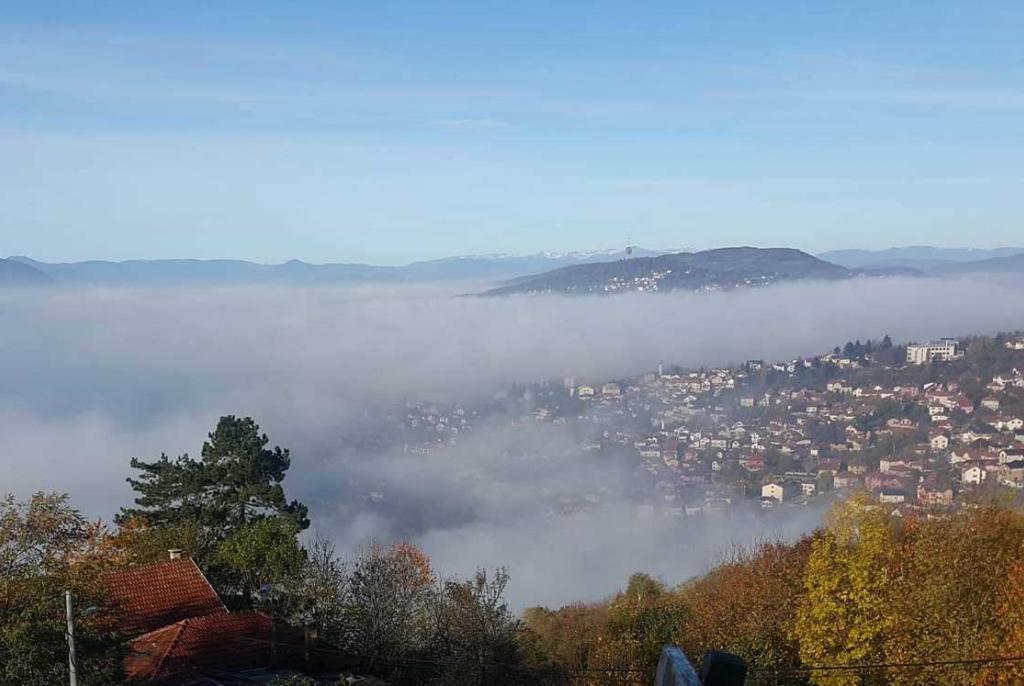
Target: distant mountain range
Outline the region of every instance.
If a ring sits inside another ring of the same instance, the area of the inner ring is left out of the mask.
[[[705,290],[726,289],[800,279],[834,279],[860,275],[933,275],[987,273],[1024,273],[1024,248],[1002,248],[990,250],[913,246],[878,250],[836,250],[813,256],[795,249],[726,248],[697,252],[671,252],[634,248],[628,260],[624,250],[524,255],[488,255],[455,257],[416,262],[401,266],[380,266],[350,263],[313,264],[296,260],[280,264],[263,264],[239,260],[178,259],[45,263],[26,257],[0,258],[0,287],[53,285],[78,286],[161,286],[274,284],[289,285],[385,283],[395,284],[446,281],[488,282],[502,285],[486,292],[490,295],[545,292],[588,293],[628,290]]]
[[[23,286],[37,286],[52,283],[52,279],[45,274],[32,266],[13,259],[0,259],[0,287]]]
[[[867,250],[837,250],[818,254],[821,259],[849,268],[889,269],[898,268],[916,270],[926,274],[956,273],[966,271],[1024,271],[1024,265],[1012,268],[1014,261],[1004,262],[999,261],[1024,254],[1024,247],[1018,248],[977,249],[971,248],[942,248],[926,246],[906,246],[873,251]]]
[[[521,278],[501,287],[486,291],[483,295],[494,296],[522,293],[563,293],[574,294],[611,293],[631,291],[710,290],[728,290],[803,279],[835,280],[853,277],[862,272],[836,265],[795,249],[775,248],[734,247],[697,252],[687,252],[593,264],[568,266],[535,276]]]
[[[967,262],[959,262],[942,267],[934,273],[965,274],[970,273],[1024,273],[1024,253],[1002,257],[995,257],[983,260]]]
[[[280,264],[262,264],[238,260],[208,260],[186,259],[109,261],[90,261],[67,263],[47,263],[19,256],[0,261],[0,284],[53,282],[58,284],[131,286],[281,284],[302,285],[337,283],[409,283],[452,280],[500,281],[566,266],[616,260],[625,257],[624,250],[572,253],[545,253],[524,256],[498,255],[455,257],[416,262],[402,266],[379,266],[360,264],[313,264],[295,260]],[[633,248],[633,256],[658,255],[659,251]],[[4,274],[9,272],[11,276],[6,280]]]

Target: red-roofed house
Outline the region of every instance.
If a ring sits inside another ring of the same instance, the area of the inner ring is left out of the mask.
[[[107,578],[107,584],[109,601],[116,614],[119,632],[132,636],[143,634],[182,620],[206,615],[227,613],[226,607],[200,570],[191,559],[173,559],[165,562],[131,567],[111,573]]]
[[[297,662],[292,648],[284,656],[282,642],[292,647],[304,640],[292,630],[282,627],[276,631],[272,618],[264,613],[230,613],[192,559],[172,559],[168,561],[118,570],[107,577],[108,593],[117,631],[131,637],[129,654],[124,661],[125,673],[132,681],[163,686],[205,686],[222,683],[219,676],[227,673],[273,667],[279,662]]]
[[[182,686],[187,684],[210,683],[203,679],[210,675],[240,670],[248,670],[273,666],[275,638],[271,618],[263,613],[219,613],[179,621],[136,638],[130,644],[131,652],[125,661],[125,671],[129,679],[165,686]]]

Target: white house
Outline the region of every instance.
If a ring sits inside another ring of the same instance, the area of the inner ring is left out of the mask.
[[[792,492],[790,486],[785,483],[769,483],[762,486],[761,494],[762,498],[768,498],[780,503],[785,501],[787,498],[792,496]]]
[[[1000,464],[1004,464],[1015,461],[1024,460],[1024,448],[1004,448],[999,451],[999,460]]]
[[[970,465],[964,468],[961,473],[961,482],[964,484],[980,485],[987,477],[987,471],[981,466],[976,464],[974,465]]]

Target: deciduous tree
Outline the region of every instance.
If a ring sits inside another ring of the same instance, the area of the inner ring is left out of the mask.
[[[25,502],[16,501],[12,495],[0,500],[0,686],[47,686],[68,681],[64,592],[70,589],[80,610],[104,605],[101,575],[113,564],[106,530],[98,524],[90,524],[70,506],[66,495],[38,493]],[[112,633],[102,612],[77,616],[78,672],[81,686],[107,686],[120,683],[123,678],[120,661],[123,653],[120,639]]]

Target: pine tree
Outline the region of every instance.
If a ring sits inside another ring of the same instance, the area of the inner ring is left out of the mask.
[[[223,416],[202,449],[201,459],[197,460],[185,454],[172,459],[163,453],[156,461],[146,462],[133,457],[130,465],[142,473],[136,478],[127,478],[128,482],[138,495],[135,499],[136,508],[124,508],[117,517],[120,523],[132,517],[141,517],[154,526],[162,526],[193,522],[217,532],[217,538],[225,538],[248,524],[273,516],[287,517],[301,530],[309,527],[308,508],[297,501],[287,501],[281,484],[290,465],[289,450],[278,447],[267,449],[269,439],[251,417]]]

